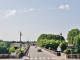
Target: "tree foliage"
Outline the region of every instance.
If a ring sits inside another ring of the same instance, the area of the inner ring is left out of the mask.
[[[68,45],[69,44],[65,41],[62,41],[60,44],[60,46],[63,52],[65,49],[67,49]]]
[[[72,29],[72,30],[68,32],[67,39],[69,43],[73,43],[74,39],[74,37],[78,35],[79,33],[80,35],[80,30],[78,29]]]
[[[51,34],[43,34],[41,35],[40,35],[37,41],[37,45],[43,47],[47,48],[48,49],[52,49],[56,51],[58,46],[59,46],[60,42],[60,37],[61,39],[61,41],[65,41],[65,38],[63,36]]]
[[[9,53],[14,52],[15,52],[15,49],[12,45],[9,49]]]
[[[43,39],[45,40],[41,40],[38,42],[37,43],[38,46],[47,48],[48,49],[52,49],[56,50],[60,42],[59,40],[54,41],[56,40],[49,40]]]
[[[11,43],[9,42],[0,42],[0,54],[7,54],[9,52],[8,49],[9,48]]]
[[[74,41],[73,44],[77,47],[79,48],[77,48],[79,53],[80,53],[80,34],[74,37]]]
[[[38,37],[38,41],[46,39],[49,40],[60,40],[60,35],[48,34],[43,34]],[[66,39],[62,36],[61,35],[61,40],[65,40]]]

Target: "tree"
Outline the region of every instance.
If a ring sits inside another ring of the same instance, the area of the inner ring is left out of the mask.
[[[1,43],[3,40],[0,40]]]
[[[68,43],[64,41],[62,41],[59,46],[61,47],[62,51],[63,51],[68,47]]]
[[[60,40],[60,35],[48,34],[41,34],[38,38],[37,42],[40,42],[38,41],[46,39],[49,40]],[[61,35],[61,40],[65,40],[66,39],[62,36]]]
[[[10,43],[8,42],[0,42],[0,54],[8,54],[9,51],[8,50],[9,46],[10,48]]]
[[[71,29],[73,30],[69,31],[67,37],[68,43],[73,43],[74,39],[74,37],[80,33],[80,30],[78,29]]]
[[[80,34],[74,37],[74,41],[73,44],[77,47],[79,48],[77,48],[79,53],[80,53]]]

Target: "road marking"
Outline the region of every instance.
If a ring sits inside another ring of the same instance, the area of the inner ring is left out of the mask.
[[[42,59],[40,56],[39,59]]]
[[[32,59],[34,58],[29,58]]]
[[[46,58],[51,59],[49,57]]]
[[[30,59],[56,59],[53,57],[33,57],[35,58],[31,57]]]
[[[43,59],[46,59],[44,56]]]
[[[50,58],[55,59],[53,57]]]
[[[37,59],[37,57],[34,58]]]

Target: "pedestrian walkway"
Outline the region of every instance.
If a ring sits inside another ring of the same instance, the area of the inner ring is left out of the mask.
[[[28,60],[28,59],[32,60],[39,59],[37,60],[42,59],[43,60],[43,59],[47,60],[46,59],[52,60],[53,59],[54,60],[54,57],[29,57],[31,58],[24,56],[26,57],[21,58],[24,59]]]
[[[33,57],[29,58],[34,60],[35,59],[54,59],[54,57]]]

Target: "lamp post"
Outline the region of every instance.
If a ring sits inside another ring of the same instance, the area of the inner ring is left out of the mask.
[[[60,31],[60,42],[61,44],[61,39],[62,33]]]
[[[61,49],[59,45],[57,49],[58,53],[57,51],[57,56],[61,56]],[[60,42],[61,44],[61,39],[62,33],[60,31]],[[59,52],[60,55],[58,55]]]
[[[60,44],[61,42],[62,33],[60,31]],[[61,51],[60,50],[60,52],[61,52]]]
[[[22,34],[20,30],[20,53],[21,51],[21,38]]]

